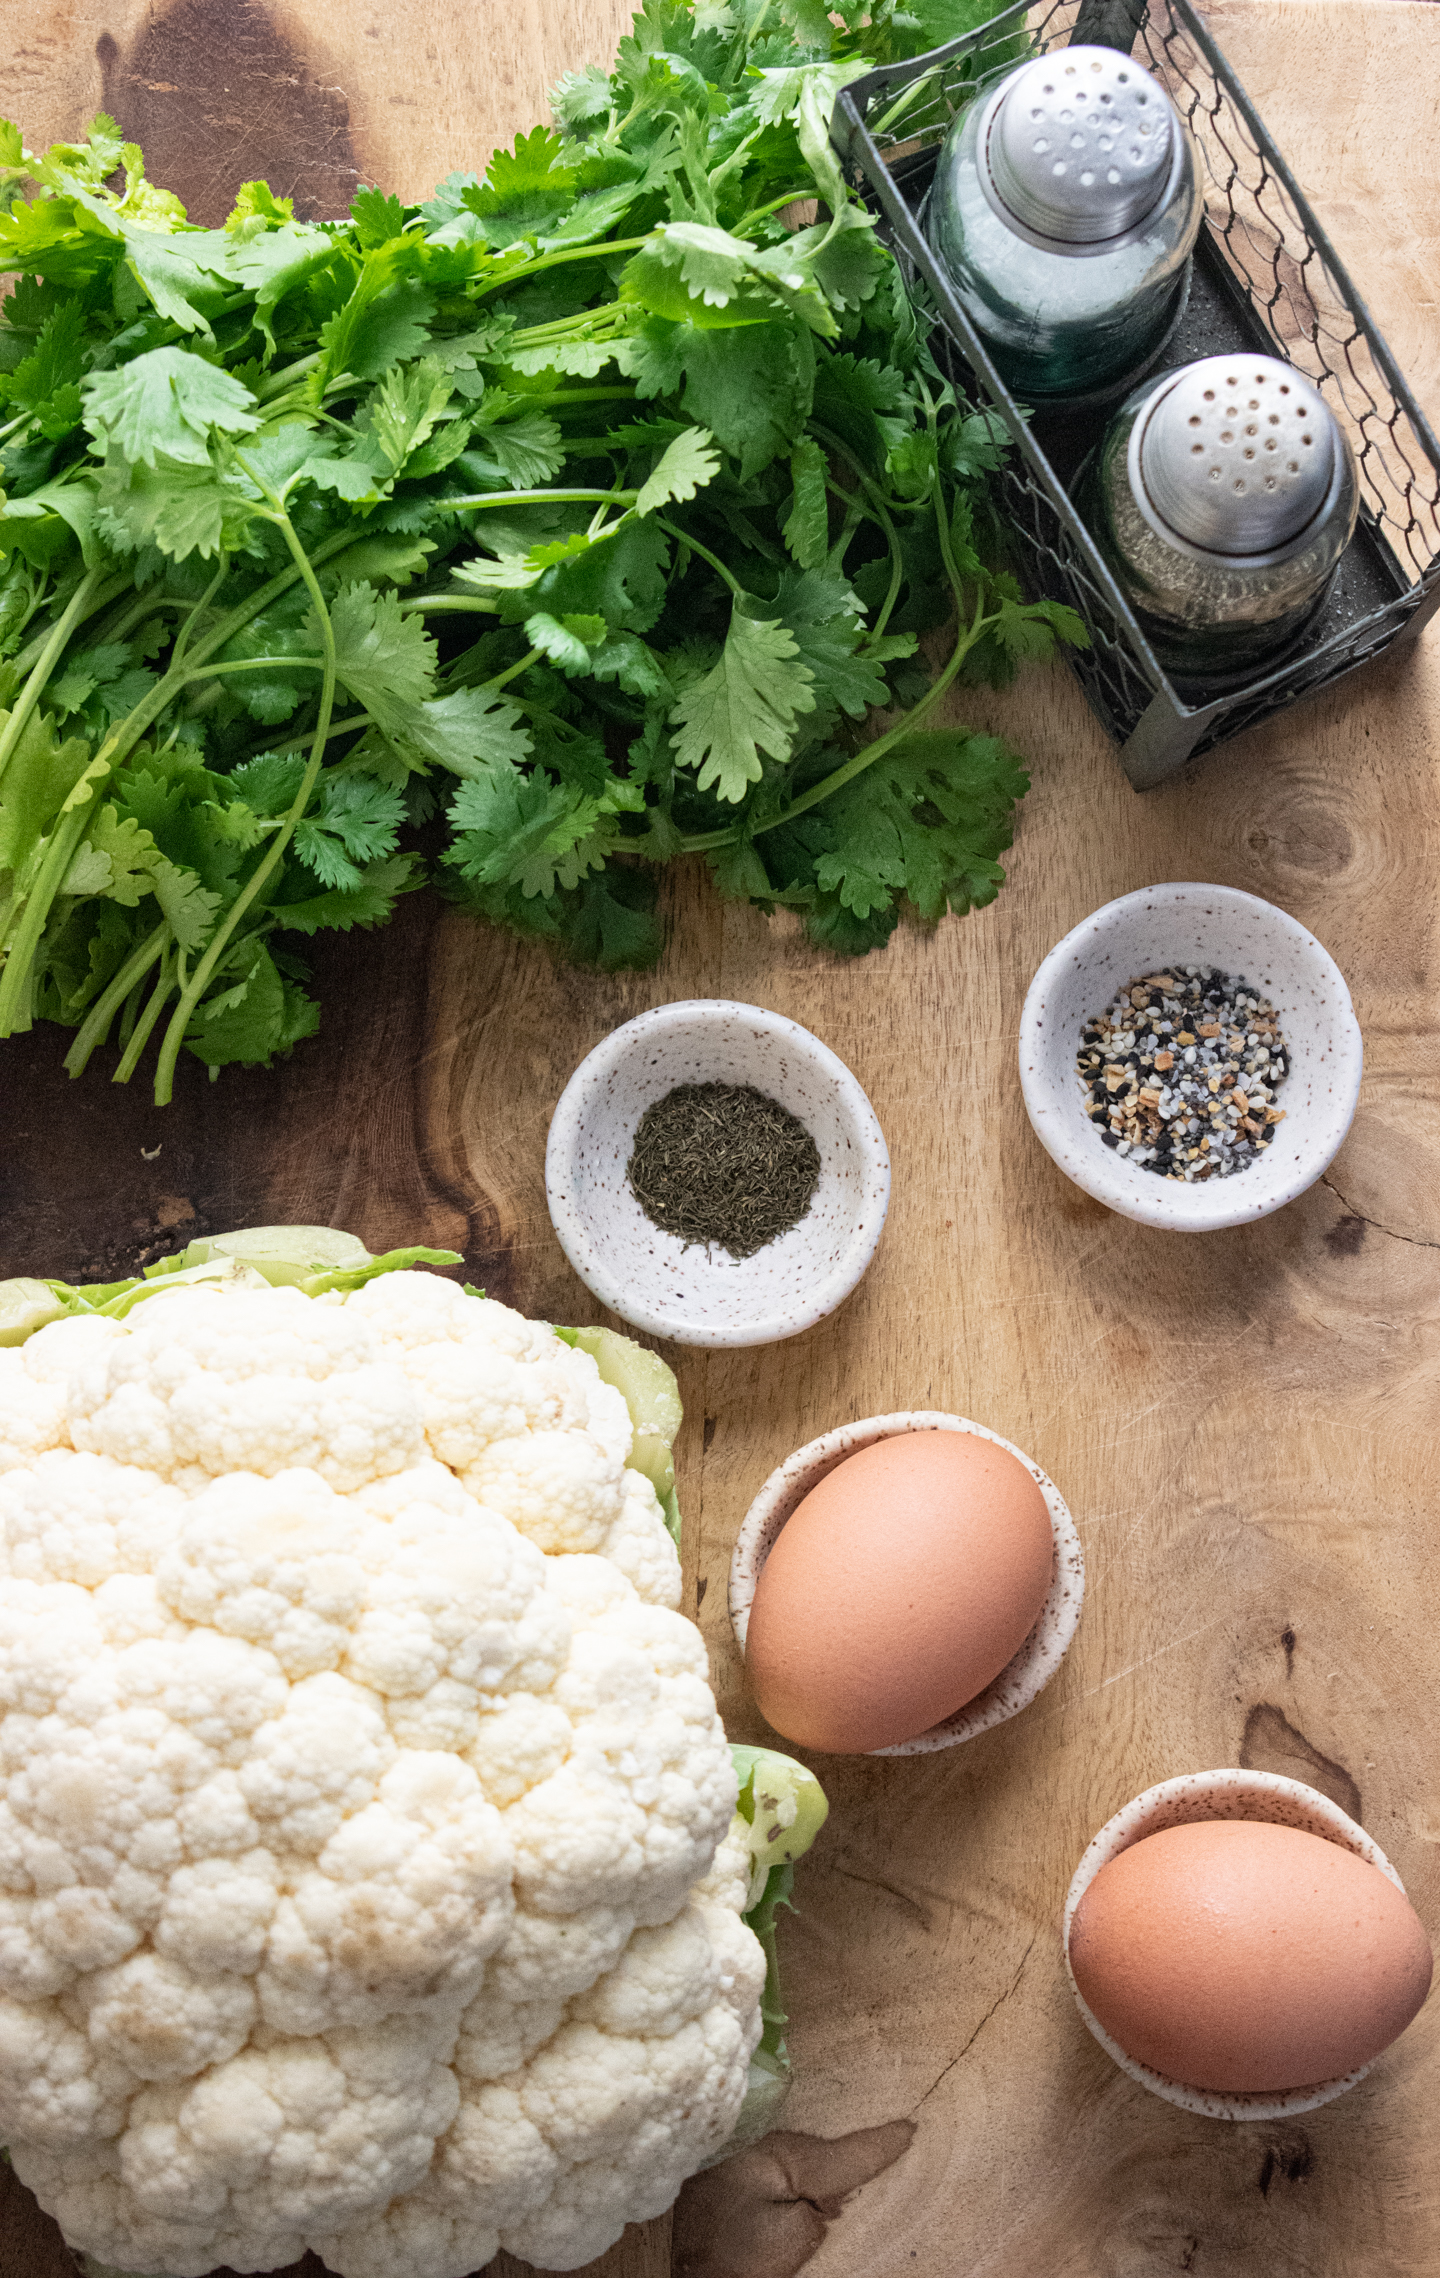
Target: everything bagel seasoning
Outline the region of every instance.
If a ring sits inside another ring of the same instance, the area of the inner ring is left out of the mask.
[[[1077,1067],[1087,1109],[1106,1146],[1156,1174],[1189,1183],[1228,1176],[1247,1168],[1269,1144],[1284,1113],[1274,1099],[1290,1060],[1274,1009],[1243,977],[1194,966],[1178,966],[1133,979],[1105,1012],[1084,1024]]]

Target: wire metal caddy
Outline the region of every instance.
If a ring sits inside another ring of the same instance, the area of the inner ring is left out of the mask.
[[[1059,0],[1047,8],[1018,0],[978,29],[927,54],[865,75],[841,93],[831,133],[855,187],[875,209],[936,356],[961,397],[995,407],[1015,446],[995,479],[1024,584],[1079,611],[1093,644],[1070,657],[1091,706],[1120,745],[1120,759],[1135,789],[1152,788],[1186,763],[1415,635],[1440,603],[1440,446],[1336,253],[1243,87],[1187,0]],[[1086,450],[1097,442],[1117,398],[1030,413],[1008,390],[925,241],[920,214],[947,127],[983,82],[1023,59],[1075,40],[1128,49],[1165,85],[1200,146],[1206,205],[1187,306],[1154,365],[1156,371],[1212,354],[1265,352],[1288,359],[1320,389],[1356,450],[1362,500],[1359,523],[1330,594],[1299,649],[1242,679],[1176,689],[1074,508],[1067,488]]]

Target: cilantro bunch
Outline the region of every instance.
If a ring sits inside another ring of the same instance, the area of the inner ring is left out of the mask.
[[[907,901],[928,919],[992,899],[1024,774],[998,740],[925,724],[959,675],[999,681],[1081,629],[1057,604],[1021,602],[985,485],[1003,449],[994,421],[957,403],[827,136],[836,96],[855,75],[965,30],[985,1],[647,0],[612,69],[570,74],[554,93],[554,118],[417,207],[365,189],[345,223],[305,225],[260,182],[246,185],[222,230],[196,229],[103,116],[84,143],[32,156],[0,126],[0,268],[14,272],[0,343],[0,1037],[46,1018],[74,1028],[70,1072],[113,1037],[125,1081],[151,1046],[162,1104],[182,1048],[210,1067],[270,1060],[318,1027],[303,950],[317,932],[378,924],[427,873],[457,903],[608,969],[657,956],[656,864],[700,854],[725,894],[800,909],[814,938],[849,954],[883,943]],[[938,670],[919,659],[920,636],[950,625]]]

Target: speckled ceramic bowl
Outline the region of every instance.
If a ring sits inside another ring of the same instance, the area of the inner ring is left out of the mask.
[[[1084,2021],[1110,2056],[1131,2078],[1160,2097],[1192,2113],[1228,2121],[1265,2121],[1291,2117],[1329,2102],[1363,2079],[1379,2059],[1339,2077],[1286,2092],[1224,2093],[1199,2089],[1171,2079],[1134,2060],[1111,2038],[1084,2002],[1070,1968],[1069,1949],[1072,1922],[1083,1895],[1103,1866],[1144,1837],[1188,1822],[1218,1819],[1259,1820],[1291,1826],[1331,1841],[1376,1866],[1403,1893],[1400,1877],[1378,1846],[1336,1803],[1309,1786],[1276,1774],[1235,1768],[1220,1769],[1175,1778],[1148,1789],[1117,1813],[1090,1843],[1070,1884],[1062,1920],[1067,1976]]]
[[[1027,994],[1020,1025],[1020,1072],[1026,1108],[1042,1144],[1068,1177],[1114,1211],[1144,1223],[1179,1231],[1202,1231],[1243,1224],[1268,1214],[1300,1194],[1325,1172],[1350,1127],[1361,1078],[1363,1044],[1346,983],[1327,951],[1289,914],[1253,895],[1221,887],[1181,882],[1144,889],[1103,906],[1065,937],[1042,963]],[[1088,1115],[1076,1065],[1082,1026],[1109,1006],[1129,980],[1172,964],[1216,967],[1241,975],[1275,1006],[1289,1053],[1289,1071],[1276,1096],[1286,1115],[1263,1158],[1231,1176],[1192,1186],[1165,1178],[1107,1149]]]
[[[845,1064],[810,1032],[773,1011],[725,1000],[690,1000],[665,1005],[622,1025],[586,1057],[567,1084],[551,1120],[546,1155],[546,1191],[552,1223],[571,1265],[600,1301],[634,1327],[696,1347],[750,1347],[797,1335],[834,1310],[855,1287],[873,1256],[887,1215],[890,1183],[889,1154],[870,1102]],[[744,1261],[679,1240],[648,1220],[630,1188],[626,1169],[642,1112],[679,1084],[716,1081],[752,1085],[778,1101],[810,1129],[822,1160],[819,1183],[806,1216],[789,1231]]]
[[[939,1429],[974,1434],[1006,1450],[1025,1466],[1040,1487],[1051,1522],[1054,1546],[1051,1588],[1037,1621],[1010,1662],[980,1694],[937,1725],[907,1741],[869,1752],[879,1756],[913,1755],[960,1744],[1017,1714],[1039,1694],[1058,1668],[1078,1625],[1084,1593],[1084,1561],[1078,1533],[1064,1500],[1049,1479],[1018,1447],[971,1420],[945,1413],[919,1411],[873,1417],[843,1426],[803,1446],[770,1475],[749,1509],[736,1542],[730,1570],[729,1607],[734,1632],[743,1652],[752,1606],[761,1571],[781,1531],[806,1494],[850,1455],[877,1441],[909,1432]]]

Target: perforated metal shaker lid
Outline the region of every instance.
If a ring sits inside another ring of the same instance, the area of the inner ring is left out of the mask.
[[[995,191],[1006,208],[1028,229],[1066,244],[1095,244],[1132,228],[1159,203],[1165,192],[1178,125],[1169,97],[1158,83],[1129,57],[1103,46],[1072,45],[1021,67],[1007,87],[989,130],[988,164]]]
[[[1341,444],[1331,411],[1315,389],[1292,367],[1274,358],[1253,355],[1204,358],[1184,370],[1148,415],[1139,444],[1139,470],[1149,501],[1163,522],[1189,542],[1224,554],[1249,555],[1275,551],[1297,536],[1318,515],[1329,494]]]

